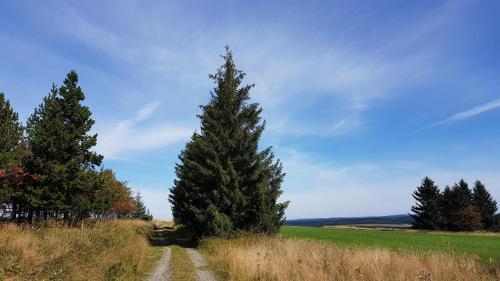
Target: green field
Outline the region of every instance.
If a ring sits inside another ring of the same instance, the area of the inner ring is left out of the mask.
[[[472,254],[478,256],[482,262],[487,262],[500,263],[500,235],[490,234],[471,234],[432,232],[418,232],[399,230],[381,230],[347,229],[311,227],[283,226],[280,232],[285,236],[304,239],[312,239],[326,241],[340,245],[368,247],[378,247],[387,248],[393,250],[404,250],[425,252],[428,251],[438,251],[456,254]]]

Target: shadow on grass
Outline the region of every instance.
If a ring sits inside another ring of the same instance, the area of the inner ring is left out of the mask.
[[[198,241],[191,236],[185,229],[181,228],[169,227],[171,226],[157,227],[155,226],[149,241],[152,246],[169,246],[176,245],[185,248],[193,248],[198,246]]]

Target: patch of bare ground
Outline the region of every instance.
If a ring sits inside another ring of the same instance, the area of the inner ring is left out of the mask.
[[[185,249],[190,257],[191,261],[195,268],[196,278],[197,281],[215,281],[216,279],[214,275],[208,267],[208,264],[204,258],[197,250],[191,248],[187,248],[189,249]]]
[[[148,281],[167,281],[171,280],[170,277],[170,269],[171,249],[169,248],[165,248],[163,255],[153,273],[149,276]]]

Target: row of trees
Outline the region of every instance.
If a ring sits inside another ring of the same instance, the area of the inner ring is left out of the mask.
[[[492,231],[496,231],[500,230],[500,215],[496,214],[497,210],[497,203],[492,197],[485,187],[480,181],[476,181],[472,191],[466,182],[462,180],[451,187],[448,186],[441,192],[438,186],[429,177],[423,179],[421,184],[413,194],[416,204],[411,208],[413,221],[413,227],[418,229],[460,231],[487,230]]]
[[[254,85],[241,85],[246,74],[236,68],[231,52],[226,47],[225,62],[216,74],[209,76],[216,84],[209,104],[201,106],[202,112],[199,116],[201,123],[201,131],[194,133],[179,157],[180,161],[176,168],[177,178],[171,191],[170,199],[175,222],[186,227],[197,236],[214,235],[226,236],[241,231],[247,231],[261,233],[276,233],[284,221],[284,212],[289,202],[278,203],[278,199],[282,192],[281,184],[285,175],[280,161],[275,161],[270,147],[259,151],[259,140],[265,126],[260,117],[262,109],[257,103],[249,103],[249,92]]]
[[[86,217],[102,218],[123,217],[137,217],[150,219],[151,215],[144,206],[140,193],[135,197],[125,182],[117,180],[112,170],[98,170],[104,157],[92,151],[97,141],[97,135],[88,134],[95,121],[91,119],[91,113],[88,107],[83,105],[85,95],[79,86],[77,72],[71,71],[59,88],[53,85],[48,95],[29,118],[25,127],[22,125],[4,94],[0,93],[0,213],[3,218],[9,218],[14,221],[26,221],[31,222],[35,220],[62,219],[70,225]]]

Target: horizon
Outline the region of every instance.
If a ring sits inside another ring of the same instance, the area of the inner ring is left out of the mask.
[[[407,214],[414,202],[411,195],[424,176],[432,178],[441,189],[464,179],[472,186],[475,180],[482,180],[495,199],[500,200],[500,128],[497,123],[500,118],[500,53],[500,20],[495,13],[500,3],[425,1],[413,3],[362,3],[339,2],[295,3],[285,6],[277,2],[257,2],[252,5],[217,3],[153,3],[141,5],[126,0],[119,8],[111,2],[88,1],[84,3],[51,1],[23,5],[15,1],[5,1],[0,4],[0,58],[4,66],[0,71],[0,88],[24,123],[49,92],[51,83],[60,84],[70,70],[76,70],[95,124],[91,131],[98,134],[97,152],[104,155],[103,167],[113,169],[120,180],[127,181],[134,190],[141,192],[148,207],[156,219],[172,219],[167,195],[175,177],[174,169],[179,154],[194,131],[199,129],[198,106],[208,101],[214,84],[207,77],[221,65],[225,44],[229,44],[234,54],[236,66],[247,74],[244,84],[256,84],[250,92],[250,101],[261,104],[266,125],[260,147],[273,146],[276,157],[283,161],[285,176],[282,200],[292,200],[286,212],[286,219],[375,217]]]
[[[387,217],[406,216],[410,216],[407,214],[389,214],[391,215],[373,216],[364,216],[346,217],[324,217],[306,218],[288,219],[286,220],[304,220],[321,219],[334,219],[353,218],[374,218]]]

